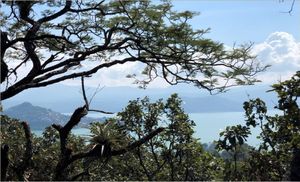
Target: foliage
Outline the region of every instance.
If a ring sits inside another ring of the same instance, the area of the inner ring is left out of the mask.
[[[115,122],[117,121],[113,119],[109,119],[102,123],[92,123],[90,129],[92,135],[91,136],[90,143],[91,145],[102,144],[107,145],[114,148],[120,148],[125,145],[128,141],[126,138],[127,137],[123,130],[123,132],[122,133],[122,128]]]
[[[249,127],[238,125],[236,126],[226,127],[225,131],[220,132],[220,137],[222,137],[217,143],[216,148],[220,150],[230,151],[231,152],[227,154],[232,154],[232,159],[234,163],[234,167],[232,170],[231,163],[227,158],[226,161],[226,167],[224,170],[224,180],[232,180],[230,179],[238,180],[238,178],[241,174],[240,173],[237,169],[238,169],[238,157],[241,152],[245,153],[245,151],[241,150],[247,145],[244,145],[247,137],[250,134]]]
[[[10,164],[10,168],[8,168],[8,171],[7,180],[18,180],[17,176],[17,172],[13,169],[17,167],[18,163],[19,165],[22,161],[22,154],[24,154],[25,148],[25,140],[26,142],[25,135],[23,129],[21,125],[17,120],[13,119],[11,119],[6,116],[1,115],[1,139],[1,143],[3,142],[9,146],[9,152]],[[3,159],[1,155],[1,163]]]
[[[193,138],[193,129],[194,123],[183,110],[181,107],[182,100],[174,93],[165,103],[161,100],[151,103],[149,98],[139,99],[130,101],[128,106],[114,118],[109,119],[102,123],[93,123],[90,128],[91,134],[88,138],[84,138],[73,135],[69,135],[66,149],[72,150],[71,158],[80,155],[87,155],[92,152],[97,152],[97,155],[90,155],[90,157],[82,158],[69,165],[64,172],[67,176],[71,176],[75,180],[81,179],[82,180],[210,180],[214,179],[220,175],[222,161],[204,150],[198,139]],[[58,164],[61,159],[61,141],[59,132],[52,127],[47,127],[42,136],[31,136],[34,144],[32,162],[26,171],[25,179],[32,180],[51,180],[56,179],[54,174]],[[16,142],[22,142],[26,141],[23,134],[22,128],[15,126],[20,126],[19,122],[10,119],[2,115],[1,141],[10,146],[10,159],[15,162],[10,164],[18,163],[19,154],[27,148],[22,144]],[[134,143],[139,141],[161,126],[165,126],[165,130],[131,151],[114,156],[112,155],[113,151],[121,150],[130,143]],[[13,172],[13,168],[9,167],[8,179],[17,180]],[[100,150],[94,149],[100,146]],[[90,151],[86,153],[81,151]]]
[[[51,127],[47,127],[41,136],[32,135],[33,149],[33,155],[32,160],[28,169],[25,174],[25,179],[36,180],[40,180],[47,181],[52,179],[52,174],[55,168],[59,155],[59,136],[56,130]],[[18,181],[17,174],[17,167],[21,162],[23,160],[22,156],[27,147],[25,146],[26,140],[24,132],[19,120],[12,119],[4,115],[1,115],[1,144],[7,144],[9,147],[9,160],[10,162],[7,175],[7,180],[11,180]],[[69,144],[71,148],[75,151],[83,150],[82,149],[84,145],[84,140],[80,137],[73,135],[71,135],[69,139]],[[74,170],[79,167],[75,165],[70,167]]]
[[[235,150],[237,146],[240,146],[244,144],[246,140],[246,139],[250,133],[249,128],[244,126],[238,125],[236,126],[226,127],[225,131],[222,131],[219,135],[224,138],[222,140],[220,139],[217,147],[221,149],[225,149],[227,151],[231,150]]]
[[[246,118],[246,124],[245,128],[252,127],[260,127],[261,131],[259,138],[262,142],[258,149],[251,149],[248,158],[240,169],[246,174],[247,178],[242,178],[239,180],[299,180],[300,178],[299,174],[300,168],[300,154],[299,150],[300,146],[300,112],[298,99],[300,95],[300,72],[298,71],[291,79],[277,84],[274,84],[271,91],[275,91],[278,96],[278,103],[274,108],[279,110],[281,113],[274,116],[270,116],[267,114],[268,110],[265,103],[261,99],[257,98],[244,103],[244,106]]]
[[[209,180],[213,179],[218,165],[218,161],[210,153],[204,152],[202,147],[198,140],[193,137],[194,130],[193,132],[194,121],[190,120],[188,116],[181,107],[182,102],[175,93],[164,103],[160,100],[152,104],[147,97],[141,100],[133,101],[126,107],[124,111],[118,114],[120,120],[124,122],[124,127],[127,127],[130,132],[133,140],[136,140],[149,132],[159,125],[162,125],[166,127],[165,131],[160,135],[156,136],[147,143],[136,150],[132,160],[134,160],[139,163],[144,172],[145,180]]]
[[[228,50],[220,43],[204,37],[208,30],[200,29],[194,30],[189,22],[197,13],[188,11],[178,12],[173,10],[170,0],[154,3],[148,0],[144,1],[116,1],[71,1],[67,0],[64,2],[42,1],[6,1],[2,3],[0,13],[3,17],[0,22],[1,28],[1,83],[6,85],[7,89],[0,93],[3,100],[11,97],[29,88],[41,87],[82,76],[90,76],[97,72],[115,65],[133,62],[138,62],[145,67],[140,73],[128,73],[130,78],[135,78],[135,83],[139,84],[144,87],[153,80],[159,77],[163,78],[171,85],[183,82],[191,83],[200,88],[204,88],[210,91],[224,91],[228,86],[237,85],[252,84],[258,81],[254,76],[259,72],[263,71],[266,67],[260,65],[250,53],[251,45],[244,45]],[[25,68],[25,64],[30,70],[25,76],[21,75]],[[10,60],[14,60],[14,65],[9,64]]]
[[[148,97],[131,101],[122,112],[118,113],[115,123],[119,133],[123,135],[125,131],[128,137],[122,140],[128,140],[132,142],[137,141],[161,125],[165,127],[165,131],[153,138],[141,146],[132,151],[119,156],[113,157],[107,161],[94,161],[92,169],[90,172],[90,180],[145,180],[208,180],[213,179],[218,175],[219,165],[223,162],[209,153],[204,151],[199,141],[192,136],[194,132],[192,128],[194,124],[183,111],[181,107],[181,101],[177,95],[172,95],[165,103],[161,100],[151,103]],[[121,140],[115,140],[116,138],[112,136],[112,140],[117,141],[119,145]]]
[[[297,72],[291,79],[274,85],[272,90],[278,94],[278,104],[276,108],[282,112],[273,116],[268,116],[268,110],[264,102],[259,99],[252,99],[244,104],[246,122],[245,126],[240,125],[227,127],[220,135],[219,141],[214,144],[221,153],[212,153],[205,151],[201,143],[193,136],[194,132],[193,128],[195,124],[184,111],[181,106],[182,102],[178,95],[174,94],[166,101],[160,100],[152,102],[147,98],[130,101],[127,107],[114,118],[109,119],[102,123],[92,123],[91,128],[91,134],[88,138],[84,138],[70,134],[67,138],[65,150],[71,153],[69,160],[63,171],[65,179],[74,180],[157,180],[165,181],[174,180],[180,181],[187,180],[244,180],[248,181],[275,180],[299,180],[299,130],[300,112],[297,100],[300,94],[300,72]],[[55,173],[58,165],[64,157],[61,152],[61,129],[57,131],[58,126],[47,127],[42,136],[31,135],[29,138],[24,123],[1,115],[1,151],[4,151],[4,145],[9,146],[8,158],[9,163],[6,180],[56,180]],[[247,137],[251,134],[251,127],[261,127],[261,132],[259,138],[262,142],[258,148],[254,148],[246,144]],[[28,151],[28,143],[32,143],[32,157],[26,158]],[[85,111],[84,107],[75,110],[73,117],[81,111]],[[166,128],[159,133],[151,134],[162,127]],[[23,169],[25,173],[20,173],[18,169]],[[1,162],[5,158],[1,157]]]

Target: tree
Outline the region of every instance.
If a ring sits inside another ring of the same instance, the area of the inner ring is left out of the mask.
[[[49,181],[53,179],[52,176],[56,166],[59,160],[60,153],[60,149],[59,134],[55,129],[51,127],[47,127],[40,138],[35,135],[31,135],[29,138],[26,133],[30,131],[25,122],[21,122],[15,119],[12,119],[6,116],[1,115],[1,144],[8,146],[9,148],[8,156],[9,162],[7,166],[6,171],[1,171],[1,180],[8,181],[35,180]],[[69,145],[74,152],[78,152],[84,149],[84,142],[83,138],[71,134],[68,139]],[[77,164],[73,164],[69,167],[69,171],[76,173],[79,167],[78,162]],[[1,161],[5,157],[1,156]],[[5,168],[1,165],[1,170]]]
[[[84,83],[84,79],[82,76],[82,91],[85,105],[76,109],[71,116],[69,120],[65,125],[53,124],[52,127],[56,130],[59,137],[59,152],[52,151],[53,154],[57,154],[57,158],[56,165],[52,179],[55,180],[74,180],[88,172],[84,171],[77,174],[78,170],[72,171],[76,173],[69,172],[72,167],[82,160],[95,159],[107,160],[111,157],[121,155],[134,149],[142,145],[163,131],[164,127],[158,127],[141,138],[133,142],[129,141],[122,148],[118,147],[112,148],[111,141],[106,133],[100,128],[100,133],[98,132],[92,141],[94,147],[88,147],[81,151],[77,151],[77,147],[72,147],[72,136],[71,131],[91,109],[90,109],[85,92]],[[26,180],[25,174],[26,170],[30,167],[33,156],[32,155],[32,139],[29,126],[26,122],[22,122],[22,127],[23,125],[26,140],[26,144],[24,148],[24,157],[20,159],[19,163],[15,165],[14,170],[18,176],[18,180]],[[6,143],[15,142],[8,139],[11,138],[7,136],[8,140],[3,142],[1,149],[2,154],[1,158],[5,160],[1,163],[6,167],[1,170],[1,179],[6,179],[6,175],[9,164],[8,156],[9,145]],[[8,122],[11,121],[4,116],[4,121],[9,121],[5,124],[9,125],[12,124],[14,128],[16,124]],[[21,143],[22,142],[19,131],[14,137],[19,138]],[[113,133],[113,137],[117,137],[118,130]],[[99,112],[105,112],[100,110],[92,110]],[[9,129],[4,127],[4,131]],[[14,150],[23,150],[18,148]]]
[[[188,118],[181,107],[181,101],[177,95],[172,95],[165,104],[162,100],[151,103],[148,98],[131,101],[127,107],[114,118],[109,119],[102,123],[93,123],[90,128],[91,134],[88,138],[83,138],[69,133],[67,140],[66,147],[62,145],[61,131],[50,127],[46,128],[42,136],[38,137],[32,135],[30,139],[32,145],[31,149],[32,157],[24,160],[21,154],[28,150],[26,144],[28,140],[24,134],[22,127],[20,123],[5,116],[1,116],[1,140],[10,147],[9,157],[10,162],[7,168],[6,180],[59,180],[63,179],[76,180],[106,180],[209,180],[216,179],[220,170],[219,166],[221,161],[209,153],[204,151],[198,139],[193,138],[193,121]],[[21,171],[16,166],[23,163],[19,161],[26,161],[26,169]],[[166,128],[158,135],[152,133],[157,131],[162,125]],[[63,154],[62,150],[66,150]]]
[[[204,151],[199,141],[193,137],[193,121],[188,118],[181,107],[181,100],[178,96],[174,94],[165,103],[161,100],[154,102],[150,102],[149,98],[138,99],[129,102],[128,106],[121,112],[117,115],[116,119],[118,126],[122,128],[122,132],[119,131],[120,134],[126,132],[128,137],[124,140],[137,141],[160,126],[164,126],[164,131],[149,140],[144,144],[127,153],[113,158],[105,165],[100,161],[94,161],[95,168],[93,174],[90,179],[98,181],[107,180],[180,180],[208,180],[215,179],[218,174],[220,161],[207,152]],[[118,142],[120,145],[120,140],[113,140]]]
[[[226,168],[224,172],[226,173],[224,177],[226,178],[223,180],[231,180],[229,179],[239,180],[240,176],[241,176],[238,172],[237,167],[238,155],[241,151],[240,150],[244,144],[245,147],[245,142],[250,133],[249,128],[249,127],[238,125],[236,126],[226,127],[225,131],[220,132],[220,137],[221,137],[217,143],[216,148],[219,150],[224,150],[229,151],[233,153],[234,168],[233,172],[231,169],[231,163],[227,162],[228,164],[228,168]]]
[[[13,176],[6,177],[6,173],[10,170],[12,170],[16,177],[15,180],[24,180],[25,173],[31,164],[31,161],[33,153],[33,143],[30,128],[27,122],[22,122],[19,123],[15,120],[11,120],[10,118],[0,115],[1,125],[1,141],[6,141],[8,140],[10,141],[2,145],[2,142],[1,143],[1,180],[10,180]],[[14,160],[10,162],[9,156],[13,156]],[[10,150],[10,148],[16,149],[18,150]]]
[[[177,94],[173,94],[165,103],[161,100],[151,103],[147,97],[140,100],[131,101],[127,107],[123,111],[118,114],[119,120],[123,122],[125,130],[129,133],[132,140],[135,141],[147,134],[161,125],[165,127],[164,132],[154,137],[142,146],[134,150],[134,154],[127,158],[131,161],[136,161],[136,163],[141,165],[136,168],[141,170],[141,176],[133,179],[168,181],[179,181],[210,180],[214,179],[218,172],[217,167],[219,163],[212,155],[204,151],[199,141],[193,137],[194,131],[193,132],[194,121],[190,120],[188,116],[184,111],[181,106],[182,101]]]
[[[300,73],[299,71],[290,79],[273,85],[271,91],[277,92],[278,98],[278,104],[274,107],[280,111],[280,113],[273,116],[268,116],[268,110],[265,103],[261,99],[257,98],[244,103],[247,127],[260,127],[261,131],[259,138],[262,140],[260,147],[256,150],[251,151],[249,159],[246,163],[250,166],[246,165],[244,171],[247,175],[249,180],[300,180],[299,172],[300,168],[300,112],[298,99],[300,95]]]
[[[244,102],[244,106],[246,122],[246,126],[239,125],[228,127],[224,131],[220,133],[220,138],[221,137],[217,143],[217,148],[220,150],[225,150],[233,153],[234,169],[231,168],[231,163],[226,161],[228,157],[222,153],[221,156],[225,159],[224,180],[243,180],[250,181],[281,180],[299,180],[300,165],[300,155],[299,151],[300,135],[300,112],[298,99],[300,95],[300,72],[298,71],[295,75],[288,80],[273,85],[271,90],[269,92],[273,91],[277,93],[278,97],[278,103],[274,108],[280,111],[274,116],[268,115],[268,109],[264,101],[258,98]],[[259,148],[250,147],[245,144],[246,139],[251,133],[251,127],[260,127],[261,132],[258,137],[261,141]],[[237,164],[238,158],[238,153],[243,154],[243,158]]]
[[[0,5],[4,7],[0,13],[3,17],[0,23],[1,27],[1,82],[4,88],[1,93],[1,99],[4,100],[30,88],[42,87],[69,79],[85,76],[90,76],[98,71],[119,64],[124,64],[130,62],[139,62],[145,65],[142,76],[133,73],[129,76],[136,79],[136,83],[146,86],[151,81],[158,77],[164,78],[171,85],[182,82],[191,83],[200,88],[204,88],[210,91],[222,91],[228,87],[234,85],[251,84],[257,81],[254,77],[257,73],[266,69],[258,64],[250,53],[251,45],[245,45],[227,51],[222,44],[203,37],[209,30],[194,30],[188,22],[196,14],[188,11],[180,12],[173,11],[170,2],[165,1],[156,5],[148,1],[67,1],[5,1]],[[19,74],[24,71],[24,65],[31,70],[24,76]]]

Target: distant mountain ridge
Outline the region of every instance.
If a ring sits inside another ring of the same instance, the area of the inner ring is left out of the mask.
[[[14,106],[4,111],[2,114],[8,115],[10,117],[18,119],[22,121],[24,121],[28,122],[32,130],[40,130],[55,123],[56,124],[60,124],[62,125],[66,123],[70,118],[71,117],[49,109],[38,106],[34,106],[30,103],[28,102],[24,102],[24,103]],[[95,118],[88,117],[84,117],[80,123],[80,126],[84,126],[96,120]],[[100,118],[102,119],[97,119],[102,121],[105,118]]]
[[[228,112],[243,111],[243,102],[251,98],[261,97],[271,108],[277,100],[276,96],[272,93],[266,93],[267,90],[270,90],[270,86],[266,85],[244,86],[236,87],[231,89],[227,92],[212,96],[205,89],[198,89],[190,85],[184,85],[178,85],[166,88],[153,88],[141,89],[130,87],[106,87],[96,94],[91,103],[91,108],[108,111],[116,113],[121,111],[128,103],[128,101],[147,96],[153,101],[161,98],[166,99],[173,93],[178,93],[185,103],[184,105],[185,112],[191,113],[212,112]],[[75,108],[84,104],[82,97],[80,86],[69,86],[60,84],[56,84],[42,88],[36,88],[27,90],[9,99],[2,101],[3,109],[17,105],[26,101],[28,101],[33,104],[39,106],[52,109],[61,113],[69,113],[73,112]],[[87,87],[86,90],[88,98],[91,98],[97,88]]]

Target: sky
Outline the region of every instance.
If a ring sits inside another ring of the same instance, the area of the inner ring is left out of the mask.
[[[272,65],[266,72],[258,75],[258,78],[265,84],[271,84],[281,80],[287,79],[298,70],[300,70],[300,11],[300,1],[296,0],[292,13],[285,13],[291,9],[292,0],[281,2],[277,0],[238,0],[224,1],[219,0],[207,1],[198,1],[194,0],[186,1],[180,1],[178,0],[174,2],[174,8],[179,11],[186,10],[200,12],[199,16],[195,17],[191,24],[196,28],[211,28],[211,32],[207,35],[208,37],[221,42],[228,46],[237,45],[249,42],[254,42],[253,54],[258,56],[259,61],[263,63]]]
[[[213,0],[207,1],[189,0],[185,1],[175,0],[173,2],[175,10],[188,10],[197,12],[201,12],[199,16],[195,17],[191,24],[196,28],[211,28],[211,32],[209,35],[212,39],[218,40],[228,45],[232,45],[234,43],[253,42],[258,43],[263,42],[272,32],[286,32],[293,35],[296,40],[300,41],[299,25],[300,27],[300,1],[297,0],[294,6],[294,9],[291,15],[283,12],[287,12],[291,6],[291,1],[289,0],[281,3],[277,0],[233,0],[229,1],[225,0]]]
[[[240,45],[246,43],[254,43],[252,51],[253,55],[257,55],[257,59],[264,65],[273,65],[267,71],[258,75],[258,79],[262,80],[262,83],[270,85],[280,80],[284,80],[290,78],[296,71],[300,69],[300,1],[296,0],[292,14],[287,13],[291,7],[292,0],[205,0],[172,0],[174,10],[183,11],[187,10],[201,13],[189,22],[194,29],[204,29],[211,28],[210,33],[206,34],[206,37],[222,43],[226,46],[231,47],[234,45]],[[107,87],[122,86],[138,87],[132,84],[134,80],[126,78],[126,75],[133,73],[140,73],[142,68],[140,63],[125,63],[127,64],[113,66],[108,69],[103,69],[90,78],[86,79],[86,85],[94,87],[100,84]],[[169,86],[163,79],[157,79],[148,86],[151,88],[164,88]],[[80,79],[64,81],[63,84],[72,85],[80,85]],[[155,4],[159,0],[154,0]],[[27,66],[28,70],[31,67]]]
[[[221,42],[230,47],[246,43],[254,43],[252,53],[258,56],[257,58],[264,65],[268,64],[273,65],[266,72],[258,75],[263,84],[272,84],[290,78],[300,67],[300,1],[296,0],[292,14],[286,13],[291,9],[292,0],[286,0],[282,2],[278,0],[215,0],[204,1],[200,0],[173,0],[174,10],[181,11],[188,10],[201,13],[190,22],[195,29],[204,29],[211,28],[210,32],[205,37]],[[126,75],[133,72],[136,72],[141,69],[139,63],[128,63],[130,64],[120,65],[102,71],[85,82],[90,86],[94,86],[100,84],[106,86],[134,86],[131,79],[126,78]],[[149,85],[149,87],[160,88],[169,87],[163,80],[158,79]],[[79,81],[70,80],[64,84],[79,84]]]
[[[262,84],[270,85],[278,81],[287,79],[300,69],[300,0],[296,0],[292,14],[284,13],[289,11],[292,1],[288,0],[262,0],[211,0],[207,1],[199,0],[173,0],[174,9],[180,11],[190,10],[191,11],[200,12],[200,15],[194,18],[190,23],[196,29],[204,29],[211,28],[210,32],[206,37],[221,42],[230,47],[235,45],[252,42],[254,43],[252,52],[263,65],[269,64],[272,65],[266,72],[258,75],[258,79],[263,80]],[[100,85],[106,87],[125,86],[138,87],[132,84],[133,80],[126,78],[127,74],[141,71],[141,66],[137,63],[129,63],[122,65],[117,65],[108,69],[101,70],[92,77],[85,80],[86,85],[93,87]],[[164,88],[169,86],[164,81],[158,79],[149,85],[150,88]],[[80,85],[80,80],[69,80],[62,83],[68,85]],[[218,136],[218,131],[207,130],[215,140]],[[253,87],[259,87],[259,84]]]

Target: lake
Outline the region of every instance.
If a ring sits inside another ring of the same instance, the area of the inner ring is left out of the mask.
[[[240,124],[245,126],[244,112],[217,112],[215,113],[190,113],[189,115],[191,119],[195,121],[196,125],[194,129],[195,131],[195,137],[200,139],[201,143],[209,143],[215,140],[219,140],[219,133],[227,127],[225,126],[231,126]],[[251,129],[252,135],[248,138],[247,143],[253,146],[258,146],[260,141],[256,138],[260,132],[260,128]],[[72,130],[74,134],[82,136],[86,136],[90,134],[89,129],[85,128],[77,128]],[[87,116],[97,118],[101,117],[112,117],[115,115],[106,115],[98,113],[92,113]],[[279,111],[275,110],[271,110],[267,114],[272,115],[279,114]],[[35,130],[34,133],[38,135],[41,135],[43,131],[39,130]],[[66,114],[71,114],[69,113],[63,113]]]

